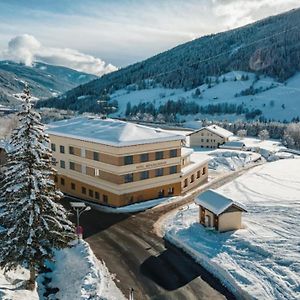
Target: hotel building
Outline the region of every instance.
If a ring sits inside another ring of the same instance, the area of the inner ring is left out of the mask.
[[[182,147],[185,136],[158,129],[112,119],[86,118],[76,118],[56,122],[49,125],[47,131],[51,141],[51,148],[53,152],[53,163],[57,171],[55,181],[58,187],[63,193],[86,200],[110,206],[118,207],[142,201],[175,195],[179,195],[198,185],[207,181],[208,175],[208,156],[201,154],[196,154],[190,149]]]

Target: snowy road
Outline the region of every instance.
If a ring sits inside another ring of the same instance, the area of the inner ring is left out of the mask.
[[[150,211],[134,215],[124,214],[108,214],[92,210],[89,214],[82,215],[82,224],[85,229],[86,235],[86,240],[90,245],[96,256],[104,260],[110,272],[116,275],[117,280],[116,284],[122,290],[125,295],[128,295],[129,288],[133,287],[135,291],[135,299],[187,299],[191,300],[195,299],[235,299],[218,281],[199,265],[195,264],[193,260],[173,246],[165,244],[163,240],[155,235],[151,230],[153,225],[153,219],[157,218],[154,213]]]

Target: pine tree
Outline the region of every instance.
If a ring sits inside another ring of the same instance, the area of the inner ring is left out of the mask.
[[[34,111],[30,102],[30,93],[28,87],[24,89],[22,110],[18,114],[19,126],[13,131],[10,142],[13,150],[8,153],[7,164],[3,167],[0,188],[0,223],[4,230],[0,232],[0,267],[6,271],[13,270],[20,266],[30,269],[30,277],[27,288],[34,289],[36,272],[43,266],[45,261],[53,259],[53,250],[66,247],[73,238],[73,232],[72,223],[68,220],[66,211],[58,202],[63,194],[56,190],[52,178],[54,170],[51,166],[52,153],[48,147],[49,139],[40,120],[40,115]]]

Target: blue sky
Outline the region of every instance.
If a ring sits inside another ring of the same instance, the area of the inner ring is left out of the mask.
[[[267,16],[276,14],[299,6],[299,0],[187,0],[183,1],[175,0],[154,0],[150,1],[142,0],[97,0],[25,0],[0,0],[0,49],[6,49],[9,41],[16,36],[26,34],[33,36],[43,47],[44,52],[46,48],[55,49],[70,48],[103,60],[116,66],[121,67],[139,61],[182,43],[207,34],[226,30],[246,24]]]

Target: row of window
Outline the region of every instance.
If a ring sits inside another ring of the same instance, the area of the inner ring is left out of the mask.
[[[214,139],[208,140],[210,139],[206,139],[206,141],[207,143],[212,142],[216,142],[216,140]],[[201,139],[201,142],[205,142],[205,140],[203,139]]]
[[[124,165],[134,164],[132,163],[134,163],[133,156],[134,155],[124,156]],[[149,153],[142,153],[144,154],[140,154],[140,162],[148,162],[149,160]],[[164,159],[164,151],[157,151],[159,152],[155,152],[155,160],[159,160]],[[169,150],[169,157],[172,158],[177,157],[177,149],[173,149]],[[100,161],[100,156],[99,152],[95,152],[94,150],[93,155],[93,160],[98,161]],[[75,155],[75,149],[73,146],[69,146],[69,154],[74,155]],[[60,145],[60,153],[65,153],[65,147],[62,145]],[[53,143],[51,143],[51,148],[54,153],[56,150],[56,145]]]
[[[124,175],[124,183],[134,182],[134,177],[133,173],[129,173]],[[150,175],[149,171],[143,171],[141,172],[140,173],[140,180],[142,180],[149,179]],[[164,176],[164,168],[158,168],[160,169],[155,169],[155,177]],[[176,174],[177,172],[177,167],[176,165],[174,166],[170,166],[169,169],[169,174]],[[76,170],[74,162],[69,162],[69,169],[72,170]],[[66,168],[65,162],[64,160],[60,160],[60,167],[64,169]],[[100,173],[99,169],[95,169],[95,176],[99,176],[101,174]],[[55,166],[56,162],[54,159],[52,163],[53,163]]]
[[[193,174],[189,177],[191,178],[187,178],[184,180],[184,188],[186,188],[187,187],[189,183],[189,179],[190,179],[190,183],[192,184],[195,180],[195,174]],[[201,175],[201,171],[199,169],[196,174],[196,179],[199,179]],[[202,175],[205,175],[206,173],[206,168],[205,166],[202,170]]]
[[[124,182],[126,183],[133,182],[134,180],[134,175],[133,173],[129,173],[124,175]],[[149,171],[144,171],[140,172],[140,180],[144,180],[149,178]],[[162,168],[158,168],[160,169],[155,169],[155,177],[165,176],[164,175],[164,169]],[[177,166],[173,166],[169,167],[169,174],[173,174],[177,173]]]
[[[99,192],[98,191],[94,191],[91,189],[87,189],[86,187],[82,186],[81,187],[81,192],[83,195],[87,195],[91,198],[95,198],[97,200],[101,200],[101,196]],[[102,196],[102,200],[104,203],[108,203],[108,196],[104,194]],[[65,186],[65,179],[61,177],[60,180],[60,184],[63,186]],[[76,184],[72,182],[71,183],[71,189],[75,191],[76,189]],[[57,182],[57,177],[55,177],[55,182]]]

